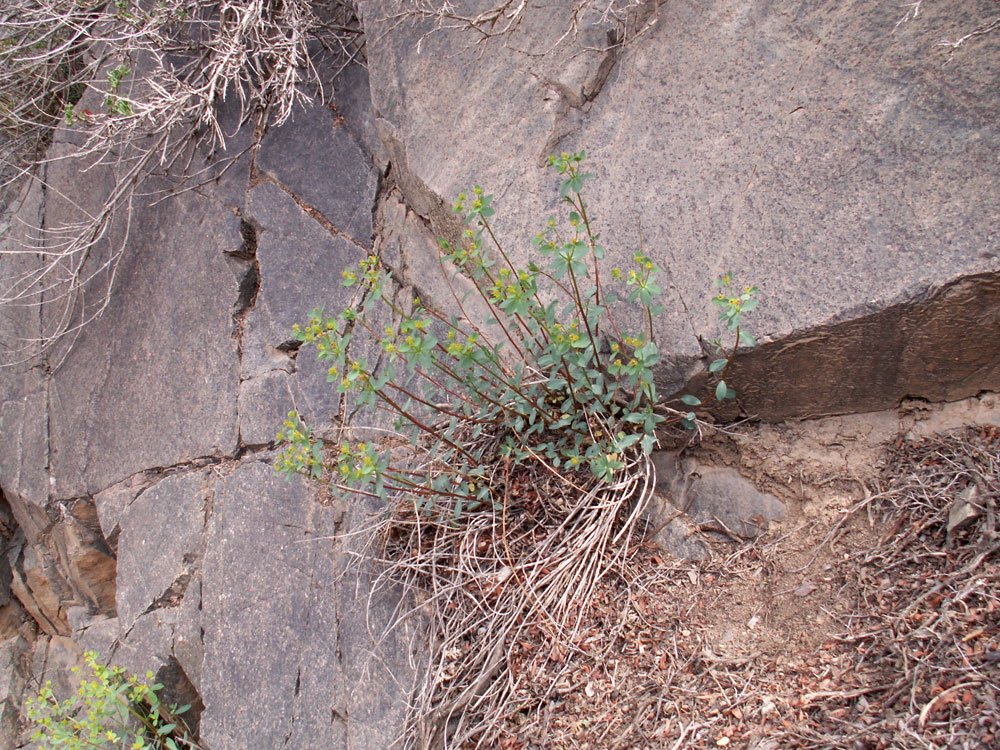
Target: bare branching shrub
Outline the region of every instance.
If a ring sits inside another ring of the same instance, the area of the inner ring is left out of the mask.
[[[225,154],[228,136],[219,119],[219,105],[226,100],[237,103],[234,129],[252,122],[257,133],[288,118],[294,105],[322,91],[310,54],[310,45],[324,45],[345,60],[356,54],[361,33],[349,7],[322,19],[308,0],[170,0],[138,4],[130,0],[25,0],[0,7],[0,162],[5,172],[3,187],[47,162],[43,152],[61,126],[73,129],[63,140],[74,146],[57,157],[78,159],[85,167],[110,166],[115,183],[101,206],[71,226],[50,226],[33,233],[37,242],[2,248],[2,255],[38,256],[40,264],[4,264],[0,271],[0,306],[48,304],[57,308],[36,340],[22,340],[5,354],[5,365],[78,329],[103,310],[128,231],[110,233],[111,222],[126,216],[145,177],[155,170],[196,178],[191,172],[193,146],[202,145],[215,154]],[[80,309],[79,292],[99,273],[109,278],[103,302]],[[95,264],[92,257],[95,246],[104,240],[116,245]]]
[[[640,30],[641,26],[659,4],[660,0],[572,0],[554,7],[527,0],[503,0],[493,3],[465,3],[454,3],[449,0],[400,0],[393,12],[385,14],[380,20],[390,27],[397,24],[416,21],[430,22],[433,33],[439,31],[460,31],[468,33],[469,42],[480,44],[495,39],[506,41],[515,38],[523,26],[531,26],[532,12],[544,8],[545,15],[560,14],[563,23],[561,35],[552,38],[545,49],[532,50],[531,54],[544,55],[569,40],[576,40],[584,30],[599,28],[607,33],[607,47],[614,47],[625,43]]]

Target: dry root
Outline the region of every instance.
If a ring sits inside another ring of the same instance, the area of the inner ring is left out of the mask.
[[[636,547],[635,527],[656,480],[649,459],[641,454],[633,459],[613,486],[580,473],[564,478],[543,465],[500,465],[493,478],[497,507],[458,515],[415,510],[413,498],[401,498],[376,529],[374,552],[383,568],[380,584],[400,584],[417,592],[420,610],[429,615],[431,649],[404,742],[406,747],[495,747],[500,728],[514,714],[539,709],[543,701],[520,701],[523,685],[534,680],[542,664],[554,658],[567,664],[566,654],[578,648],[581,622],[585,619],[596,587],[609,574],[622,571]],[[523,645],[541,639],[545,645],[532,656],[539,665],[524,664]],[[552,691],[559,675],[553,675],[548,688]]]
[[[780,602],[815,614],[816,605],[807,590],[779,588],[797,582],[801,547],[786,551],[784,537],[740,545],[711,541],[717,555],[704,562],[672,561],[648,546],[615,559],[613,572],[586,589],[586,606],[560,611],[572,624],[561,630],[524,600],[516,583],[495,600],[474,585],[488,586],[507,557],[492,552],[492,568],[464,572],[465,589],[456,588],[452,577],[442,571],[433,610],[448,640],[435,652],[433,692],[415,709],[453,720],[451,743],[514,750],[623,750],[643,747],[668,749],[725,747],[746,750],[919,750],[995,747],[1000,740],[1000,565],[996,504],[1000,493],[1000,431],[987,426],[899,445],[888,457],[882,479],[821,542],[835,548],[805,574],[831,591],[829,622],[809,635],[807,651],[763,639],[719,644],[713,622],[731,622],[720,608],[760,587],[765,610]],[[494,549],[472,526],[454,536],[470,548]],[[511,539],[522,545],[533,521],[529,511]],[[500,607],[517,620],[487,616]],[[527,496],[515,481],[510,484],[513,497]],[[479,601],[483,611],[472,615],[472,603]],[[784,577],[777,591],[771,588],[776,577]]]

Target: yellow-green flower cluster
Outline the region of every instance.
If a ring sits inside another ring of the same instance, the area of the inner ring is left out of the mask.
[[[175,718],[168,724],[164,716],[180,716],[188,707],[168,706],[163,712],[157,691],[161,686],[152,684],[154,675],[147,671],[145,682],[119,667],[109,667],[99,663],[95,653],[89,652],[83,657],[94,678],[80,681],[76,693],[60,703],[55,697],[49,681],[40,689],[37,699],[31,698],[27,701],[28,716],[37,726],[32,738],[41,750],[52,750],[56,747],[77,750],[100,748],[129,748],[133,750],[175,750],[182,745],[196,750],[197,746],[182,730],[178,730]]]
[[[282,444],[282,448],[275,462],[276,471],[289,475],[297,473],[307,473],[317,477],[321,470],[321,465],[318,454],[318,448],[313,442],[309,430],[296,411],[290,411],[277,438],[278,443]]]

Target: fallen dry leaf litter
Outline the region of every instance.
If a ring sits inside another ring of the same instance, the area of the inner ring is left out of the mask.
[[[784,749],[979,748],[1000,746],[1000,593],[1000,534],[995,510],[1000,489],[1000,438],[996,427],[975,427],[913,442],[899,442],[887,455],[879,479],[866,488],[865,497],[823,529],[808,521],[783,527],[750,544],[713,540],[711,560],[681,563],[646,545],[624,566],[603,577],[569,644],[553,642],[542,619],[518,630],[507,668],[510,706],[496,745],[508,749],[716,748]]]

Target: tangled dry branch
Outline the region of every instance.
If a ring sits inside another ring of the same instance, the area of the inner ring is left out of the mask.
[[[995,747],[1000,737],[1000,536],[996,508],[1000,493],[1000,429],[984,426],[898,444],[888,457],[879,488],[854,505],[819,544],[835,550],[816,567],[836,595],[830,626],[818,628],[808,650],[797,651],[789,641],[776,645],[763,638],[721,644],[709,623],[719,601],[745,600],[756,585],[769,592],[761,621],[778,598],[767,581],[783,574],[783,540],[764,539],[734,548],[713,541],[718,557],[700,562],[671,561],[655,550],[642,548],[621,577],[606,577],[596,589],[576,647],[557,662],[539,638],[524,637],[526,647],[514,653],[513,672],[536,662],[536,679],[521,682],[514,703],[544,708],[509,715],[495,745],[506,750],[722,747],[756,750],[841,750],[845,748],[927,750]],[[790,597],[810,612],[797,626],[817,614],[807,586]],[[800,569],[784,571],[795,582]]]
[[[423,22],[430,29],[418,43],[418,49],[429,34],[444,31],[466,32],[471,44],[481,44],[497,39],[506,44],[518,39],[521,32],[538,22],[535,12],[543,9],[546,23],[555,15],[560,19],[560,33],[547,40],[543,49],[522,49],[527,55],[544,56],[567,41],[576,40],[584,30],[601,29],[607,34],[606,46],[610,48],[625,44],[640,32],[643,25],[659,5],[660,0],[573,0],[555,7],[526,0],[501,0],[484,8],[482,3],[454,3],[447,0],[401,0],[378,20],[388,28],[404,23]]]
[[[117,0],[26,0],[0,8],[0,165],[4,189],[31,172],[44,182],[44,167],[56,158],[73,160],[82,169],[110,168],[114,184],[97,209],[82,211],[83,217],[67,226],[29,227],[20,232],[30,240],[3,248],[0,255],[19,258],[0,267],[0,306],[36,306],[44,302],[59,312],[46,316],[47,324],[37,339],[7,342],[3,365],[33,354],[78,329],[103,311],[128,234],[128,220],[142,182],[155,171],[193,180],[206,173],[206,165],[192,169],[196,147],[211,154],[218,175],[219,162],[239,156],[224,153],[231,132],[251,122],[258,135],[266,126],[284,123],[297,103],[323,92],[308,47],[317,41],[345,61],[357,55],[361,32],[350,8],[338,6],[321,17],[308,0],[163,0],[154,4]],[[102,301],[82,309],[79,295],[98,276],[107,277]],[[220,122],[220,104],[236,102],[229,112],[230,132]],[[56,155],[44,153],[58,131],[60,142],[68,145]],[[97,246],[102,242],[114,245],[94,262]]]
[[[491,481],[504,498],[501,506],[484,512],[434,516],[418,510],[413,497],[400,498],[377,526],[371,551],[381,566],[380,586],[401,585],[416,595],[418,610],[429,616],[431,648],[405,735],[406,747],[495,747],[500,730],[513,714],[539,709],[543,702],[518,700],[539,669],[523,669],[522,646],[541,638],[546,645],[534,655],[540,665],[577,647],[580,624],[586,619],[596,586],[611,573],[621,573],[637,547],[636,525],[656,481],[650,461],[640,452],[614,484],[599,482],[587,475],[560,476],[541,464],[513,466],[500,463]]]

